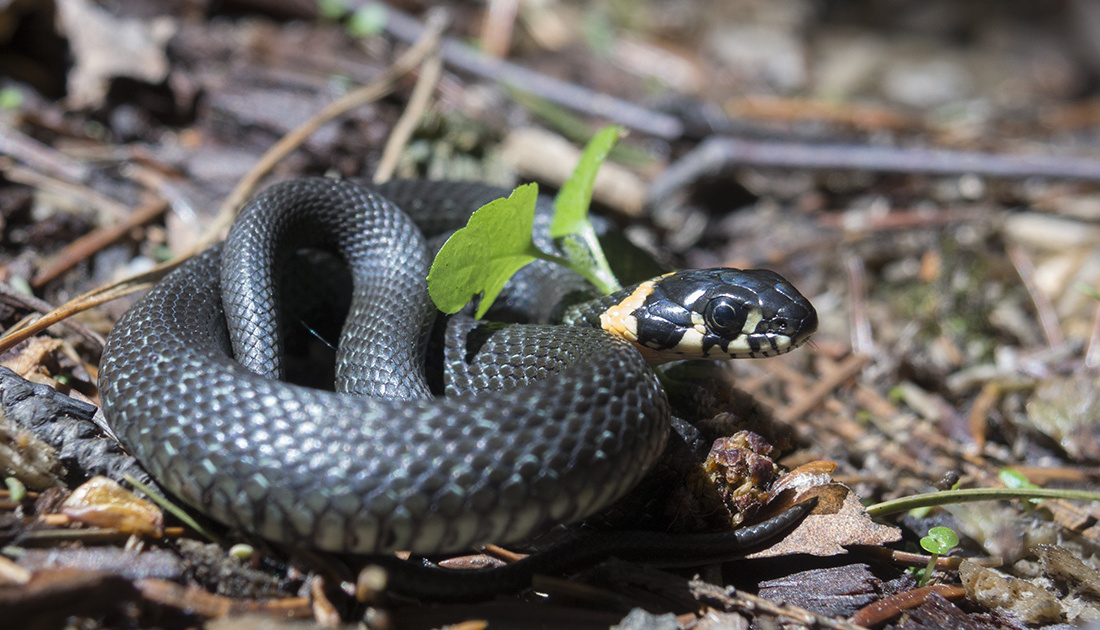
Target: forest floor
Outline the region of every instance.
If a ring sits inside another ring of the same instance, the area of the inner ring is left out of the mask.
[[[189,526],[136,498],[105,506],[86,483],[99,465],[115,476],[139,470],[93,424],[92,408],[44,397],[46,408],[78,425],[60,437],[40,409],[18,411],[6,400],[0,442],[9,491],[0,494],[0,616],[22,627],[296,627],[365,623],[371,627],[501,626],[670,628],[747,627],[1035,628],[1100,623],[1100,509],[1072,491],[1097,491],[1100,470],[1100,2],[812,2],[808,0],[643,2],[492,1],[379,5],[359,0],[53,0],[3,3],[0,16],[0,320],[6,331],[20,321],[209,245],[243,201],[270,182],[302,175],[471,179],[506,187],[533,180],[552,193],[566,180],[584,143],[605,123],[627,129],[596,186],[593,207],[668,267],[766,267],[782,274],[816,305],[821,325],[810,346],[778,358],[731,362],[715,396],[730,403],[717,424],[730,429],[702,467],[714,476],[716,454],[733,452],[769,466],[763,478],[723,469],[728,486],[718,490],[726,528],[779,506],[778,489],[811,486],[822,497],[814,514],[761,556],[708,567],[664,569],[613,561],[486,602],[427,604],[395,598],[363,601],[352,562],[302,556],[229,531],[249,549],[205,542]],[[94,406],[101,340],[137,296],[128,295],[76,311],[64,324],[3,348],[0,364]],[[881,502],[951,489],[1029,490],[1042,499],[991,496],[891,512]],[[961,541],[923,575],[930,558],[918,542],[934,527],[949,527]],[[675,527],[716,527],[714,514],[676,504]],[[121,284],[117,294],[149,286],[144,276]],[[0,377],[2,399],[23,386]],[[300,126],[318,115],[321,125],[305,135]]]

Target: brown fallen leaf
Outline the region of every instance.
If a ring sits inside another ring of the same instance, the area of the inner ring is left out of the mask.
[[[56,359],[55,354],[63,350],[63,340],[44,337],[35,337],[28,341],[16,355],[5,360],[3,365],[11,369],[23,377],[34,382],[44,382],[42,365],[56,365]],[[46,384],[51,384],[47,379]],[[56,386],[55,382],[52,386]]]
[[[796,528],[774,544],[747,557],[761,558],[804,553],[817,556],[827,556],[847,554],[846,545],[865,545],[876,546],[898,541],[901,537],[900,530],[873,522],[858,499],[848,487],[835,481],[823,484],[808,485],[799,493],[789,493],[789,497],[780,497],[771,503],[768,507],[783,509],[788,505],[805,500],[813,496],[818,498],[818,505]],[[823,468],[814,464],[807,464],[811,468],[800,467],[776,484],[773,492],[798,488],[812,478],[822,481]],[[792,475],[796,475],[794,479],[786,480]]]
[[[165,44],[175,31],[173,21],[164,18],[143,20],[118,17],[86,0],[64,0],[58,3],[58,22],[72,49],[75,62],[68,78],[69,105],[74,108],[98,107],[107,94],[109,80],[116,77],[128,77],[153,83],[162,82],[168,73],[169,63],[164,51]]]
[[[884,585],[867,564],[855,563],[841,566],[816,568],[764,581],[759,584],[759,595],[769,600],[795,606],[832,617],[848,617],[857,610],[880,598]]]
[[[61,513],[73,520],[92,526],[108,528],[132,534],[141,534],[157,537],[163,536],[163,513],[156,505],[139,497],[108,478],[97,476],[78,487],[61,505]]]

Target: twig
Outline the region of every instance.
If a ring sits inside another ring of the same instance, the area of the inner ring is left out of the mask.
[[[110,216],[119,218],[124,217],[129,213],[129,207],[122,203],[80,183],[61,179],[45,173],[32,170],[24,166],[16,165],[7,160],[3,160],[0,164],[0,170],[8,180],[34,187],[41,190],[51,191],[57,194],[83,202]]]
[[[853,354],[871,356],[874,351],[874,345],[870,322],[866,310],[867,299],[865,281],[865,271],[863,260],[856,256],[846,256],[845,262],[849,283],[850,322]]]
[[[5,154],[39,171],[66,181],[79,182],[86,180],[91,171],[87,165],[75,161],[55,150],[21,133],[8,125],[0,125],[0,154]]]
[[[391,131],[373,178],[374,183],[382,183],[391,179],[400,157],[402,151],[410,139],[418,121],[429,104],[431,97],[442,73],[442,58],[438,51],[434,51],[425,58],[418,78],[405,109]]]
[[[910,609],[923,605],[930,594],[935,593],[947,599],[958,599],[967,596],[967,590],[960,586],[940,584],[915,589],[887,597],[862,608],[848,620],[859,627],[874,627],[880,625]]]
[[[970,434],[975,446],[974,452],[983,454],[987,441],[987,415],[1002,395],[1001,388],[992,381],[984,384],[978,395],[974,400],[967,417]]]
[[[684,124],[674,116],[643,108],[628,101],[587,89],[478,52],[452,38],[443,38],[440,45],[444,60],[450,66],[494,81],[587,114],[604,118],[640,132],[667,139],[680,138],[684,133]],[[382,3],[386,14],[385,30],[394,37],[405,42],[413,42],[421,37],[425,27],[414,18]],[[353,10],[381,4],[367,0],[352,0],[348,4]]]
[[[730,587],[721,587],[695,578],[689,585],[697,599],[713,601],[727,610],[739,610],[756,616],[765,613],[775,618],[786,618],[809,628],[817,627],[838,630],[863,630],[863,628],[844,620],[836,619],[801,608],[776,602]]]
[[[1036,314],[1048,346],[1052,348],[1059,347],[1065,342],[1054,306],[1048,294],[1039,287],[1035,279],[1035,269],[1031,260],[1020,247],[1010,245],[1005,248],[1008,255],[1029,294],[1036,309]]]
[[[0,302],[12,307],[28,310],[41,315],[54,311],[53,305],[37,297],[20,293],[14,290],[8,285],[0,282]],[[103,337],[80,323],[66,321],[61,324],[79,336],[98,352],[102,351],[105,341]]]
[[[124,235],[134,228],[149,222],[161,215],[169,207],[164,199],[150,199],[122,220],[112,225],[95,230],[71,242],[56,256],[54,263],[38,272],[31,281],[32,287],[38,289]]]
[[[714,137],[706,140],[671,166],[654,181],[650,188],[650,198],[659,201],[667,200],[679,190],[702,178],[719,174],[729,168],[742,165],[799,169],[864,170],[876,172],[918,173],[952,175],[971,174],[1004,178],[1045,177],[1065,179],[1100,180],[1100,160],[1068,155],[1013,155],[931,149],[786,142],[752,141],[726,137]]]
[[[980,488],[953,490],[912,495],[875,504],[866,508],[867,514],[873,517],[880,517],[919,508],[969,502],[999,500],[1018,500],[1041,499],[1074,500],[1094,502],[1100,501],[1100,492],[1066,489],[1028,488],[999,488]]]
[[[375,81],[351,92],[328,106],[318,114],[283,138],[264,155],[259,162],[238,184],[222,205],[215,223],[190,251],[147,271],[96,289],[77,297],[30,324],[12,327],[0,339],[0,353],[73,314],[150,287],[167,273],[215,241],[223,230],[231,223],[237,209],[259,181],[277,161],[294,149],[313,131],[328,121],[348,110],[376,99],[392,91],[397,79],[411,71],[435,48],[444,26],[442,14],[436,13],[423,33],[424,37],[402,55]]]
[[[221,205],[218,215],[211,227],[199,241],[196,252],[219,240],[221,234],[232,222],[238,210],[260,181],[276,164],[299,146],[306,138],[323,125],[346,112],[378,99],[393,91],[397,80],[420,65],[430,52],[437,48],[446,20],[443,12],[433,12],[429,18],[427,26],[419,30],[414,45],[407,50],[373,82],[354,90],[327,106],[323,110],[283,137],[261,157],[260,161],[240,180],[235,188]]]
[[[835,372],[818,382],[797,401],[789,406],[778,411],[775,416],[777,421],[783,424],[790,424],[801,418],[824,400],[828,394],[858,374],[871,359],[866,356],[853,354],[846,358],[837,368]]]
[[[60,322],[74,314],[97,306],[132,293],[149,288],[158,280],[185,260],[181,257],[157,266],[147,271],[93,290],[73,299],[33,322],[21,322],[7,331],[0,339],[0,353]]]

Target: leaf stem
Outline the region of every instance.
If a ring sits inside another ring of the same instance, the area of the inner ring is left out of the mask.
[[[1100,502],[1100,492],[1094,492],[1078,490],[1033,488],[979,488],[975,489],[948,490],[939,492],[919,494],[888,501],[869,506],[866,510],[870,516],[876,517],[903,512],[916,508],[967,502],[989,500],[1043,498]]]
[[[593,252],[597,252],[603,263],[599,266],[592,266],[580,264],[568,258],[551,254],[538,250],[536,256],[541,259],[556,264],[562,265],[581,276],[603,294],[610,294],[622,288],[610,270],[610,268],[603,257],[602,250],[597,247]]]

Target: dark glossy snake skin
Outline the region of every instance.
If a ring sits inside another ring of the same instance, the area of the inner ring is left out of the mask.
[[[311,178],[275,185],[256,197],[243,212],[226,243],[189,262],[170,275],[124,316],[111,334],[100,371],[101,396],[108,421],[124,444],[164,487],[211,517],[275,541],[327,550],[374,554],[406,549],[420,554],[464,550],[478,543],[517,541],[559,523],[576,522],[609,504],[637,483],[660,455],[668,432],[669,406],[653,372],[632,344],[599,330],[556,326],[478,326],[453,361],[480,363],[482,384],[502,390],[432,398],[421,367],[432,308],[423,286],[429,258],[420,234],[449,230],[498,190],[464,184],[395,184],[383,189],[417,217],[418,226],[379,194],[345,181]],[[275,269],[299,246],[322,247],[338,252],[354,269],[354,295],[338,354],[340,394],[275,381],[281,373]]]

